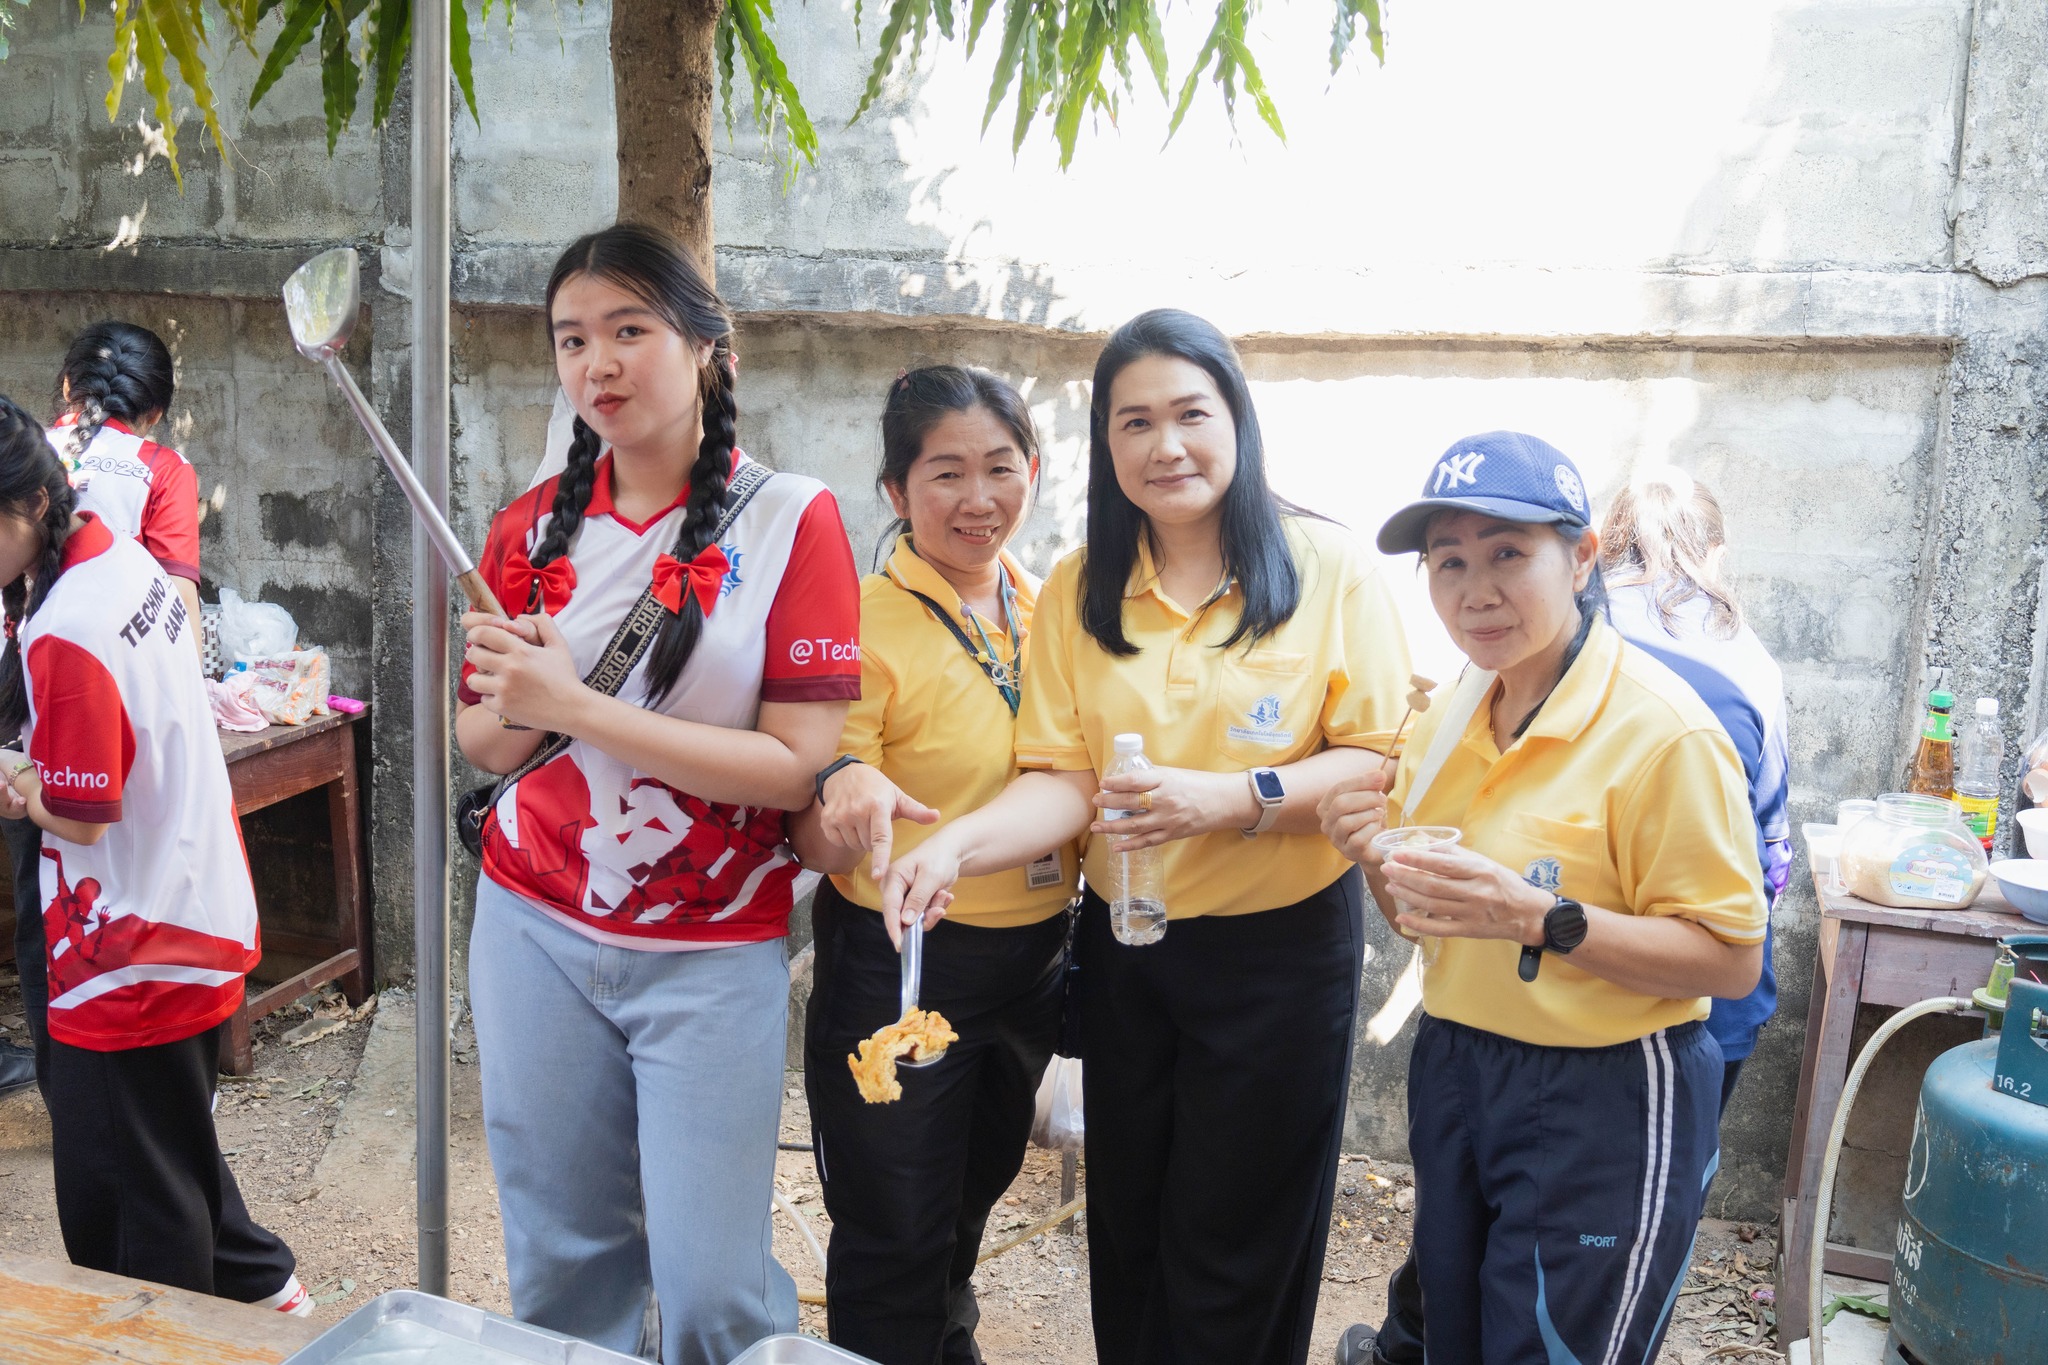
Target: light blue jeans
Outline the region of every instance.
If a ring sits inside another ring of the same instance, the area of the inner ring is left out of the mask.
[[[469,961],[470,991],[479,1046],[488,1145],[498,1184],[514,1313],[525,1321],[631,1354],[637,1347],[650,1294],[659,1296],[665,1365],[724,1365],[767,1334],[797,1330],[795,1283],[772,1255],[770,1218],[785,1055],[788,980],[781,940],[705,951],[651,952],[601,945],[548,918],[488,879],[480,879]]]

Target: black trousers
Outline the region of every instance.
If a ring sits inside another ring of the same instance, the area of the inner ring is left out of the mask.
[[[1085,895],[1077,938],[1083,1040],[1092,1314],[1097,1356],[1104,1365],[1301,1365],[1308,1353],[1337,1174],[1364,944],[1361,876],[1354,868],[1324,890],[1291,906],[1245,915],[1174,920],[1158,944],[1134,948],[1115,942],[1102,899]]]
[[[0,820],[0,835],[5,841],[13,871],[14,910],[16,918],[15,953],[23,1000],[23,1009],[35,1054],[37,1079],[46,1096],[49,1065],[49,1042],[47,1028],[47,947],[43,933],[40,891],[40,852],[43,832],[27,818]]]
[[[943,921],[926,934],[920,1005],[941,1012],[960,1036],[940,1063],[900,1073],[904,1095],[892,1104],[870,1105],[860,1099],[846,1060],[860,1041],[900,1016],[899,961],[879,914],[847,900],[826,881],[814,900],[815,967],[806,1024],[805,1071],[818,1171],[832,1224],[826,1281],[830,1340],[885,1365],[956,1365],[982,1360],[973,1336],[979,1315],[970,1283],[990,1210],[1018,1174],[1029,1137],[1036,1091],[1058,1036],[1067,920],[1064,914],[1028,927],[988,928]]]
[[[55,1185],[60,1226],[68,1255],[76,1265],[246,1302],[258,1302],[283,1288],[295,1269],[294,1256],[279,1238],[252,1221],[219,1146],[211,1112],[223,1025],[189,1039],[148,1047],[102,1053],[52,1041],[44,1087],[52,1120]]]
[[[1425,1337],[1422,1295],[1413,1249],[1389,1281],[1387,1315],[1374,1343],[1378,1365],[1425,1365]],[[1745,1059],[1725,1063],[1720,1105],[1723,1117]]]

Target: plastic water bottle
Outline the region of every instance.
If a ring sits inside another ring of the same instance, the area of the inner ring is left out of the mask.
[[[2003,761],[2003,737],[1997,698],[1978,698],[1972,724],[1962,733],[1955,782],[1955,797],[1963,810],[1964,818],[1987,852],[1991,849],[1997,825],[2001,770]]]
[[[1167,927],[1167,913],[1163,895],[1163,874],[1157,846],[1133,852],[1110,852],[1109,884],[1104,890],[1110,909],[1112,933],[1120,943],[1133,946],[1151,945],[1163,938]],[[1113,759],[1104,779],[1152,767],[1143,754],[1143,735],[1131,733],[1114,736]],[[1136,810],[1107,809],[1102,814],[1106,822],[1141,813]]]

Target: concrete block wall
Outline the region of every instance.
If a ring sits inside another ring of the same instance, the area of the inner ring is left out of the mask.
[[[1234,134],[1206,101],[1163,150],[1164,112],[1140,92],[1112,126],[1085,128],[1073,170],[1059,174],[1045,138],[1010,153],[1005,113],[980,137],[990,49],[968,64],[948,50],[890,78],[878,106],[848,127],[870,55],[841,10],[814,7],[785,15],[784,52],[822,133],[822,159],[792,183],[744,123],[716,165],[720,287],[740,313],[742,440],[756,456],[832,483],[864,566],[888,517],[872,486],[880,399],[899,368],[930,360],[970,360],[1025,382],[1048,449],[1044,487],[1021,552],[1041,570],[1082,534],[1087,379],[1103,334],[1140,308],[1168,304],[1199,310],[1241,338],[1281,490],[1368,533],[1455,436],[1504,424],[1539,431],[1579,458],[1598,494],[1642,462],[1676,461],[1721,489],[1729,505],[1736,579],[1757,628],[1785,665],[1793,712],[1795,821],[1892,784],[1929,671],[2004,699],[2018,731],[2038,729],[2042,692],[2043,384],[2048,252],[2040,222],[2048,19],[2019,0],[1733,0],[1712,17],[1618,0],[1539,12],[1507,0],[1458,0],[1399,16],[1387,66],[1328,75],[1319,15],[1286,7],[1264,12],[1288,143],[1248,119]],[[227,497],[205,541],[209,577],[293,602],[377,702],[371,838],[383,974],[407,970],[411,936],[408,519],[342,408],[285,346],[274,288],[297,260],[336,241],[358,245],[370,270],[354,364],[401,443],[409,430],[406,109],[381,138],[356,127],[328,160],[311,77],[297,72],[253,115],[242,111],[253,66],[231,56],[220,79],[236,154],[223,166],[189,117],[180,125],[188,192],[179,200],[133,125],[103,122],[105,18],[36,8],[0,76],[0,385],[42,396],[68,330],[98,310],[176,326],[192,404],[177,435]],[[588,0],[478,41],[483,128],[456,114],[456,526],[473,545],[537,462],[553,383],[537,299],[555,251],[615,212],[606,4]],[[1777,915],[1781,1010],[1746,1074],[1727,1128],[1718,1212],[1774,1215],[1817,925],[1802,866]],[[1405,1039],[1359,1051],[1351,1141],[1387,1157],[1402,1154]],[[1419,662],[1443,677],[1456,665],[1406,563],[1387,563]],[[1384,999],[1405,953],[1381,934],[1365,992],[1368,1012]],[[1852,1140],[1871,1153],[1896,1148],[1880,1119]],[[1881,1242],[1882,1226],[1857,1224],[1837,1235]],[[125,218],[140,240],[106,253]],[[455,872],[459,918],[472,869]]]

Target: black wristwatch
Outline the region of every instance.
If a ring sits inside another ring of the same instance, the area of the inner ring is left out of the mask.
[[[814,780],[815,793],[818,804],[822,805],[824,801],[824,786],[828,779],[843,768],[850,765],[859,764],[864,761],[854,756],[841,756],[816,773]]]
[[[1517,975],[1525,982],[1533,982],[1538,975],[1542,953],[1546,951],[1567,956],[1584,941],[1588,930],[1588,920],[1584,907],[1574,900],[1558,895],[1556,901],[1544,916],[1544,943],[1539,946],[1523,946]]]

